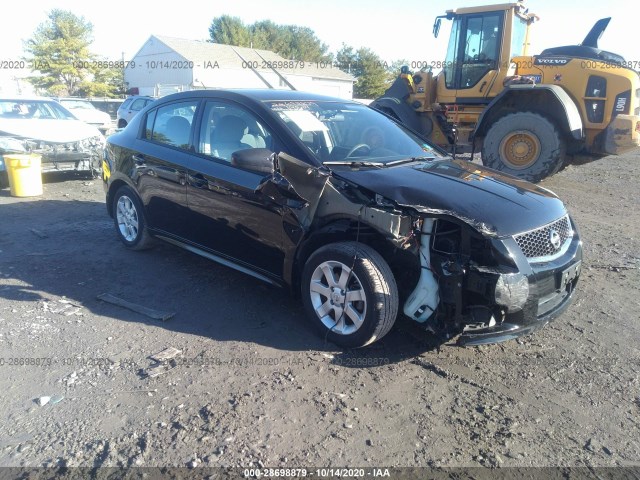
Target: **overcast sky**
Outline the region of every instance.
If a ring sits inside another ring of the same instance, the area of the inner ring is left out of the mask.
[[[444,22],[440,37],[435,40],[431,33],[434,16],[443,14],[444,10],[481,4],[481,0],[413,0],[378,2],[367,0],[312,0],[305,2],[289,0],[245,0],[234,2],[216,0],[204,3],[168,3],[112,0],[108,2],[88,2],[84,0],[31,0],[5,5],[0,38],[0,60],[17,60],[22,54],[23,41],[30,37],[52,8],[67,9],[91,22],[94,27],[93,52],[112,60],[130,59],[152,34],[199,40],[209,39],[208,28],[213,18],[225,14],[239,17],[246,23],[268,19],[280,24],[295,24],[309,27],[335,52],[343,42],[357,48],[363,46],[370,48],[388,62],[398,59],[417,61],[443,60],[449,31],[448,22]],[[531,0],[526,3],[531,12],[537,13],[542,19],[534,25],[531,54],[548,47],[579,43],[597,19],[610,16],[612,20],[600,43],[600,48],[620,54],[628,60],[640,60],[637,33],[639,29],[637,7],[627,0],[583,0],[579,2],[562,2],[558,0]]]

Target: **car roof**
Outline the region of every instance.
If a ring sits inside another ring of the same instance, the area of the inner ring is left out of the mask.
[[[178,99],[184,97],[191,97],[195,96],[203,98],[238,97],[242,97],[256,101],[327,101],[357,103],[352,100],[322,95],[315,93],[293,90],[267,89],[208,89],[206,90],[195,90],[180,92],[162,97],[161,100],[170,99]]]
[[[53,99],[49,97],[31,96],[12,96],[10,97],[0,97],[0,101],[54,101]]]

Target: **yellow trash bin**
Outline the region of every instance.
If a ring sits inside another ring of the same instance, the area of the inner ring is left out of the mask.
[[[11,196],[20,197],[38,196],[43,194],[41,170],[41,156],[33,154],[10,154],[8,155],[3,155],[5,165],[7,170],[10,187]]]

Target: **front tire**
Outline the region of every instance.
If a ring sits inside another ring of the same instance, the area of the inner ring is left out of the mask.
[[[496,122],[489,130],[484,140],[482,151],[482,160],[484,165],[499,171],[510,174],[528,181],[537,182],[558,172],[564,163],[566,149],[565,144],[554,125],[547,119],[541,115],[530,112],[520,112],[507,115]]]
[[[397,285],[390,267],[378,252],[366,245],[354,242],[342,242],[327,245],[319,249],[309,258],[304,267],[302,277],[302,297],[306,312],[326,339],[342,347],[353,348],[365,346],[381,338],[389,332],[397,318],[399,299]]]
[[[113,215],[116,231],[119,238],[126,247],[133,250],[141,250],[149,248],[152,244],[152,239],[146,228],[146,221],[142,204],[134,190],[131,187],[124,185],[117,190],[113,200]]]

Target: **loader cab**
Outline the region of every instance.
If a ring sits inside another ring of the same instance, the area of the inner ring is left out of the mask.
[[[521,3],[465,8],[448,11],[447,15],[437,18],[434,27],[434,35],[439,29],[439,23],[445,18],[452,21],[452,25],[447,52],[437,83],[438,89],[437,96],[441,103],[457,103],[486,104],[502,90],[502,83],[512,67],[510,59],[516,56],[525,55],[528,37],[528,27],[535,17],[528,14]]]

